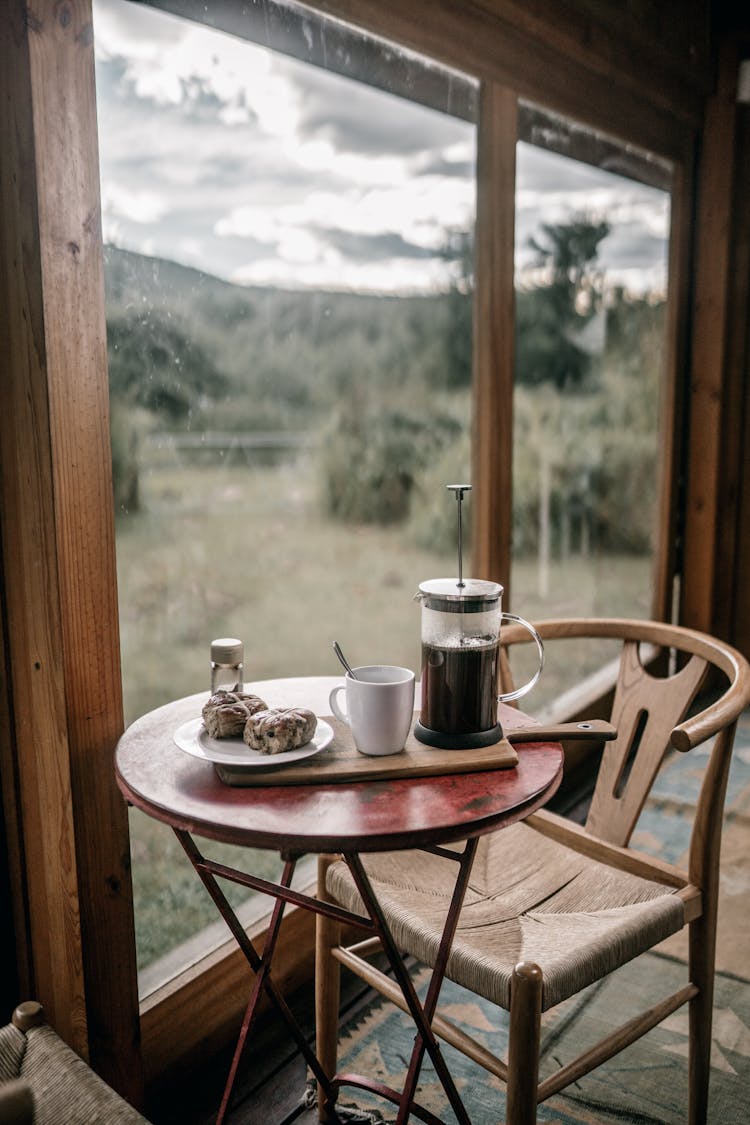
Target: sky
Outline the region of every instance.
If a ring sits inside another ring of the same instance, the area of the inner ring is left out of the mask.
[[[429,292],[447,285],[450,267],[442,254],[450,230],[470,230],[474,215],[475,131],[471,124],[191,22],[124,0],[93,0],[104,241],[141,253],[167,258],[241,284],[383,292]],[[545,222],[564,222],[579,214],[610,221],[611,233],[600,246],[600,259],[608,280],[639,292],[664,290],[669,197],[664,193],[521,143],[517,158],[516,268],[520,271],[529,264],[528,238]]]

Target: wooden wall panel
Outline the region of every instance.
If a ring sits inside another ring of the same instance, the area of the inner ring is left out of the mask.
[[[644,74],[648,74],[648,94],[655,103],[697,124],[702,114],[702,97],[709,89],[713,77],[710,62],[710,23],[708,6],[701,0],[600,0],[536,0],[532,5],[526,0],[474,0],[478,5],[522,30],[531,38],[546,41],[570,61],[611,81],[643,90]]]

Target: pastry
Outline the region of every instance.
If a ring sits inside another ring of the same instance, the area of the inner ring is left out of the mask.
[[[317,719],[314,713],[304,708],[288,708],[259,710],[247,719],[242,737],[249,747],[263,754],[276,754],[295,749],[309,742],[315,732]]]
[[[219,691],[212,695],[203,707],[202,716],[209,737],[218,738],[241,737],[248,718],[257,712],[267,709],[267,703],[256,695],[237,692]]]

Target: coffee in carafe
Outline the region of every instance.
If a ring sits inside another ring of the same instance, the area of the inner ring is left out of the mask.
[[[486,641],[467,644],[458,649],[422,644],[422,704],[420,720],[427,729],[439,731],[453,731],[460,734],[490,730],[497,724],[497,706],[496,689],[499,642]]]

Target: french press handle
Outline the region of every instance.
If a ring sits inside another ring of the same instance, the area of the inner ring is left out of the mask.
[[[537,683],[541,675],[544,664],[544,647],[542,639],[539,633],[529,622],[517,615],[511,613],[501,612],[501,619],[511,621],[524,627],[531,635],[536,645],[539,658],[539,666],[532,678],[525,684],[509,692],[497,696],[498,702],[508,702],[519,698],[528,693]]]

